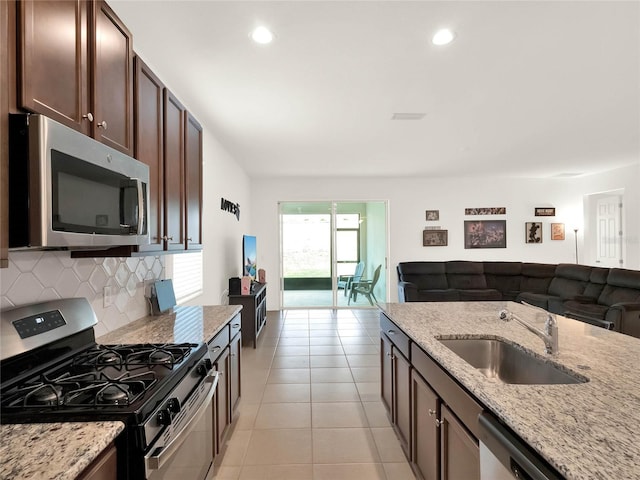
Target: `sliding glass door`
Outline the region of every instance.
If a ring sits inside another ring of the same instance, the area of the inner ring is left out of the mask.
[[[283,308],[336,307],[363,307],[386,301],[387,211],[386,202],[280,202],[281,273],[281,304]]]

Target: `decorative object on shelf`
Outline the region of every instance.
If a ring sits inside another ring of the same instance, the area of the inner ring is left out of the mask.
[[[240,277],[230,277],[229,280],[228,294],[231,295],[240,295],[241,293],[241,281]]]
[[[552,223],[551,226],[551,240],[565,240],[565,225],[562,223]]]
[[[492,220],[490,221],[464,221],[464,241],[465,249],[490,248],[506,248],[506,220]]]
[[[259,269],[258,272],[258,282],[262,284],[266,283],[266,274],[264,269]]]
[[[226,211],[235,215],[238,221],[239,221],[240,217],[240,205],[241,204],[232,202],[221,197],[221,210]]]
[[[506,207],[485,207],[481,208],[465,208],[465,215],[501,215],[506,214]]]
[[[423,246],[448,246],[448,230],[437,229],[429,230],[424,229],[423,234]]]
[[[535,244],[542,243],[542,222],[526,222],[525,227],[526,243]]]
[[[244,295],[249,295],[251,292],[251,277],[244,275],[241,279],[241,294]]]
[[[438,221],[439,219],[439,210],[426,210],[426,220],[429,221]]]
[[[578,232],[578,228],[574,228],[575,244],[575,256],[576,264],[578,264],[578,237],[577,239]]]
[[[536,207],[534,212],[536,217],[537,216],[555,216],[555,207]]]

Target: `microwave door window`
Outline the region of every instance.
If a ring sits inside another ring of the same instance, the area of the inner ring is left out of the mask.
[[[120,226],[122,230],[121,234],[135,234],[138,232],[139,212],[138,182],[135,180],[122,181],[122,185],[120,191]]]
[[[52,228],[56,231],[118,235],[122,234],[121,219],[121,186],[126,177],[114,172],[53,150],[52,155]]]

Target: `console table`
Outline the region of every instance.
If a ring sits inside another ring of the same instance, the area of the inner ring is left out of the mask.
[[[243,346],[252,342],[255,349],[257,346],[257,339],[262,329],[266,322],[266,284],[254,283],[250,294],[246,295],[229,295],[229,304],[234,305],[240,305],[243,307],[241,311],[241,324]]]

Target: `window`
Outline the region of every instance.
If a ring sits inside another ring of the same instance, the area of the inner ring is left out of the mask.
[[[346,214],[340,213],[336,215],[336,260],[337,276],[352,274],[358,261],[360,260],[360,215],[356,213],[352,214]]]
[[[167,278],[172,278],[176,300],[177,304],[182,304],[201,295],[203,290],[202,261],[202,252],[178,254],[167,256],[166,266],[167,274]]]

